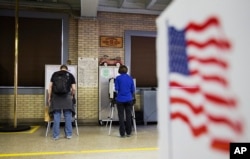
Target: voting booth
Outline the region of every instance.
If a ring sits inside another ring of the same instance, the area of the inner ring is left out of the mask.
[[[51,123],[54,121],[50,118],[49,114],[49,110],[48,95],[48,91],[50,80],[52,76],[53,73],[60,70],[60,66],[62,65],[45,65],[45,91],[44,89],[45,95],[45,100],[44,98],[45,104],[45,117],[44,121],[48,123],[47,126],[46,133],[46,137],[50,129]],[[77,87],[77,65],[67,65],[68,69],[68,72],[72,73],[75,78],[76,82],[76,89]],[[72,118],[72,122],[74,122],[76,127],[77,135],[79,135],[78,129],[77,118],[77,90],[75,93],[76,102],[75,107],[75,111],[76,113],[74,117]],[[62,113],[61,122],[64,122],[64,118]]]
[[[99,122],[101,126],[104,123],[102,122],[106,122],[110,120],[110,109],[111,111],[110,105],[113,99],[113,93],[109,93],[113,91],[111,90],[115,88],[110,85],[110,80],[116,78],[116,77],[119,73],[118,72],[119,67],[115,66],[99,66]],[[115,113],[113,115],[113,121],[118,121],[118,117],[117,112],[116,110]]]
[[[118,73],[119,67],[117,66],[99,66],[99,121],[100,125],[103,125],[103,122],[106,122],[106,126],[110,125],[109,126],[109,136],[111,133],[111,129],[113,120],[114,121],[119,121],[118,116],[118,114],[115,102],[116,95],[115,94],[115,78],[120,74]],[[137,134],[134,105],[133,107],[132,114],[132,120],[134,128],[135,134]],[[133,79],[134,83],[136,90],[136,81],[137,80]],[[129,71],[128,69],[128,73],[129,75]]]

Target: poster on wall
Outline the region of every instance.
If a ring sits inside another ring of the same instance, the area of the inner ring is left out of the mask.
[[[250,58],[248,40],[250,36],[250,22],[246,20],[250,14],[249,9],[245,6],[250,6],[250,2],[246,0],[239,1],[225,0],[218,1],[210,0],[174,0],[157,19],[157,72],[159,85],[157,105],[159,112],[158,116],[159,132],[159,148],[160,158],[179,159],[187,158],[198,159],[228,159],[230,154],[230,143],[246,142],[250,142],[250,113],[249,100],[250,88],[249,84],[250,78],[250,73],[247,69],[248,62]]]
[[[79,57],[78,60],[78,86],[81,87],[98,87],[98,80],[97,82],[98,76],[98,58],[87,58]]]

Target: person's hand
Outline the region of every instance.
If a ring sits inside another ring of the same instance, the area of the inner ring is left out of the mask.
[[[133,106],[136,102],[136,99],[134,97],[133,102]]]
[[[136,102],[136,97],[134,93],[133,96],[133,106]]]
[[[72,100],[73,104],[76,104],[76,99],[74,94],[72,97]]]

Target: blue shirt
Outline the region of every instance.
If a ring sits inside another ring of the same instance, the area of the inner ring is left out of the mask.
[[[135,92],[135,87],[134,82],[132,78],[132,77],[127,74],[120,74],[120,75],[116,77],[115,82],[115,89],[117,93],[116,101],[119,102],[128,102],[133,100],[133,95]]]

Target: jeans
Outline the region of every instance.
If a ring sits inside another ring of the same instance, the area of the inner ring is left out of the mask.
[[[54,118],[53,129],[53,138],[59,138],[60,132],[60,126],[61,116],[61,112],[63,111],[65,123],[64,131],[67,138],[67,136],[72,136],[72,111],[68,109],[63,109],[65,110],[55,110],[53,114]]]
[[[132,100],[131,102],[127,102],[121,103],[122,102],[117,102],[117,106],[119,122],[120,127],[119,128],[120,135],[123,136],[125,135],[125,131],[127,135],[131,135],[132,129],[132,107],[133,105]],[[125,126],[124,119],[124,113],[125,112],[126,120],[126,124]]]

